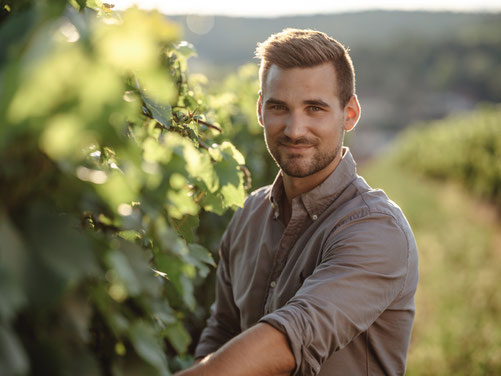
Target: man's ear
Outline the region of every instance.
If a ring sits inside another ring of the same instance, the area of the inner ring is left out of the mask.
[[[361,108],[358,99],[356,95],[352,95],[348,102],[344,108],[344,129],[347,131],[351,131],[355,127],[359,120],[361,115]]]
[[[257,102],[257,116],[259,124],[263,127],[264,127],[264,125],[262,113],[262,93],[263,92],[259,91],[259,96]]]

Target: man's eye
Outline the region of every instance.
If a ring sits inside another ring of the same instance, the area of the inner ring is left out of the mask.
[[[286,108],[286,106],[278,104],[274,104],[276,105],[271,105],[269,108],[272,110],[285,110]]]
[[[322,108],[315,106],[310,106],[309,109],[310,107],[310,111],[316,112],[318,111],[322,111]]]

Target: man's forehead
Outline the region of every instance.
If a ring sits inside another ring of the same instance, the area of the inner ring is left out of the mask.
[[[272,96],[277,97],[284,94],[289,91],[294,91],[298,94],[303,90],[311,95],[311,92],[324,93],[328,95],[337,95],[337,79],[334,66],[330,63],[323,64],[310,67],[303,67],[283,68],[273,64],[269,68],[262,86],[262,94],[266,97]]]

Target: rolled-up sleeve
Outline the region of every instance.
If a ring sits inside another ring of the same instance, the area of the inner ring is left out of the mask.
[[[203,357],[218,350],[221,346],[240,333],[239,311],[234,302],[230,279],[228,262],[227,245],[228,231],[223,238],[219,252],[220,258],[217,271],[216,292],[216,298],[215,302],[211,307],[211,314],[207,322],[207,326],[203,331],[195,351],[195,358]]]
[[[367,330],[381,314],[403,291],[408,271],[409,241],[405,233],[394,217],[385,213],[371,213],[364,217],[351,220],[335,229],[325,243],[320,262],[293,297],[282,307],[264,317],[259,321],[268,323],[285,334],[288,338],[296,363],[294,375],[317,375],[322,364],[335,352],[343,348],[361,333]]]

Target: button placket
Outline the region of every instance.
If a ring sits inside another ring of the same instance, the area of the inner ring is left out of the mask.
[[[277,251],[274,257],[272,269],[268,284],[265,301],[264,310],[265,314],[271,312],[273,303],[274,289],[276,288],[278,279],[286,263],[289,252],[300,234],[302,228],[308,216],[307,212],[303,208],[298,198],[295,198],[292,203],[292,216],[282,235]],[[279,216],[279,210],[277,204],[274,209],[272,204],[274,220]]]

